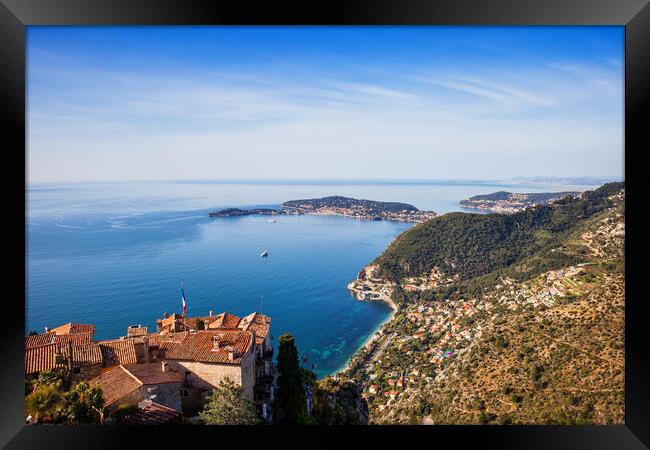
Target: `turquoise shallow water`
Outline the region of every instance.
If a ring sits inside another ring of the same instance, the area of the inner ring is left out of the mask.
[[[169,183],[138,183],[32,186],[28,190],[28,221],[26,329],[38,331],[72,321],[96,324],[96,337],[100,339],[124,335],[129,324],[143,324],[155,330],[155,320],[165,312],[181,311],[180,278],[184,279],[189,315],[207,315],[209,310],[245,315],[257,309],[272,317],[273,343],[284,332],[294,333],[300,351],[320,377],[340,369],[349,358],[391,313],[387,304],[356,301],[345,288],[363,266],[378,256],[391,240],[412,225],[392,222],[357,221],[343,217],[280,216],[271,224],[266,216],[208,219],[207,211],[228,206],[270,206],[291,199],[338,194],[387,201],[405,201],[424,209],[453,210],[457,201],[469,195],[497,191],[493,185],[435,186],[389,185]],[[269,258],[260,258],[261,251],[268,250]]]

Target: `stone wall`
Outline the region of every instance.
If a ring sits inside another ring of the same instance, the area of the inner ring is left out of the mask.
[[[110,405],[107,409],[112,410],[116,409],[119,405],[132,404],[136,405],[141,401],[150,398],[152,394],[157,396],[151,400],[157,403],[174,409],[178,411],[182,411],[181,406],[181,387],[180,383],[166,383],[155,385],[143,385],[134,390]],[[150,388],[157,388],[149,392],[148,389]]]
[[[254,366],[255,358],[253,353],[249,352],[244,355],[241,361],[241,365],[197,362],[193,361],[178,361],[172,360],[168,361],[169,365],[169,370],[174,370],[181,374],[183,378],[191,387],[210,390],[217,386],[222,379],[229,378],[237,384],[243,387],[244,391],[252,401],[253,397],[253,389],[255,381],[255,375]],[[186,371],[191,372],[186,376]]]
[[[180,412],[182,411],[181,402],[181,383],[165,383],[152,386],[141,386],[140,390],[145,387],[144,392],[145,398],[150,398],[151,394],[157,396],[151,400],[157,403],[172,408]],[[146,388],[153,388],[153,387],[157,388],[148,393]]]

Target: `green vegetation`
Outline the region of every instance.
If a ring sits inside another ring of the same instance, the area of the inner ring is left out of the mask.
[[[294,337],[289,334],[283,334],[279,339],[279,344],[277,362],[277,370],[279,374],[277,382],[278,387],[277,394],[274,405],[275,407],[274,418],[278,423],[289,424],[306,424],[308,420],[305,389],[304,387],[305,381],[299,365],[299,359]]]
[[[210,396],[206,397],[206,402],[204,408],[199,414],[199,418],[203,424],[210,425],[257,425],[261,423],[261,420],[257,414],[254,405],[248,398],[241,387],[237,385],[230,379],[225,379],[220,382],[218,387],[213,390]]]
[[[84,424],[104,423],[105,415],[104,402],[101,389],[97,386],[91,386],[85,381],[80,382],[67,391],[62,390],[64,381],[60,374],[53,371],[43,371],[34,383],[34,389],[25,399],[25,411],[37,423],[51,423]]]
[[[337,380],[331,377],[327,377],[319,382],[313,382],[312,393],[313,391],[313,405],[312,416],[314,423],[321,425],[358,425],[367,424],[368,418],[368,412],[367,405],[360,395],[359,388],[355,382]],[[312,372],[313,381],[315,377]]]
[[[439,290],[438,295],[449,296],[456,292],[467,294],[477,293],[504,274],[504,269],[509,268],[508,273],[518,275],[521,279],[548,269],[573,263],[578,259],[570,252],[550,251],[559,246],[577,224],[614,204],[608,197],[619,192],[624,183],[609,183],[596,190],[585,192],[581,198],[567,198],[553,205],[536,206],[514,214],[485,214],[449,213],[418,225],[399,236],[375,262],[378,266],[378,277],[398,282],[405,277],[418,276],[429,273],[434,267],[439,267],[446,274],[459,274],[462,284]],[[435,293],[429,293],[431,299],[437,298]]]
[[[114,421],[118,423],[134,412],[138,411],[138,406],[134,404],[124,404],[119,406],[111,413],[109,417]]]

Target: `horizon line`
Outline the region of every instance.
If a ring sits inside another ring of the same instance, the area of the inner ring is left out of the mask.
[[[604,175],[600,176],[584,175],[560,176],[536,175],[534,176],[517,176],[506,178],[334,178],[213,178],[161,179],[142,179],[112,180],[108,179],[98,180],[49,180],[31,182],[26,179],[26,186],[76,184],[138,183],[154,183],[158,182],[177,183],[256,183],[281,182],[306,183],[311,184],[325,182],[336,182],[343,183],[347,182],[366,183],[417,183],[440,182],[444,181],[451,182],[505,182],[558,181],[594,181],[601,180],[624,181],[624,176],[614,175]]]

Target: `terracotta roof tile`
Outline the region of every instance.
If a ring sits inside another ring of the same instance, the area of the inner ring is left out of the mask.
[[[69,355],[69,347],[54,343],[47,345],[26,349],[25,354],[25,373],[30,374],[58,367],[65,367],[65,362],[56,363],[55,358],[55,354],[61,354],[64,358]],[[76,367],[84,367],[97,364],[98,365],[102,363],[101,353],[98,344],[89,344],[85,345],[72,347],[73,365]]]
[[[101,365],[103,360],[101,350],[99,345],[95,343],[73,347],[73,365],[81,367],[92,365]],[[67,354],[67,351],[64,352]]]
[[[160,363],[146,363],[144,364],[135,364],[123,365],[124,369],[128,371],[131,375],[140,381],[143,385],[174,383],[182,383],[182,376],[177,372],[170,370],[162,371],[162,367]]]
[[[50,344],[54,343],[54,339],[55,333],[51,332],[40,334],[25,337],[25,349],[41,346]]]
[[[65,334],[70,334],[85,333],[89,332],[94,334],[95,325],[89,324],[68,323],[52,329],[49,331],[53,332],[58,335]]]
[[[241,319],[238,316],[225,312],[213,317],[216,319],[210,323],[208,327],[209,329],[220,328],[237,328]]]
[[[239,328],[243,330],[250,331],[254,331],[256,335],[256,343],[261,344],[268,335],[270,327],[271,319],[270,317],[254,312],[243,318],[241,320],[239,324]]]
[[[63,367],[63,364],[55,364],[55,355],[58,351],[59,346],[56,344],[50,344],[37,347],[26,349],[25,354],[25,373],[30,374],[45,370],[52,369],[56,367]]]
[[[92,332],[83,332],[85,333],[71,334],[55,335],[54,342],[62,345],[63,346],[67,346],[69,341],[73,346],[87,345],[92,343]]]
[[[141,386],[141,382],[137,380],[124,369],[123,366],[116,366],[116,367],[89,381],[90,386],[98,385],[102,390],[103,397],[105,402],[105,406],[109,406]]]
[[[239,364],[244,354],[249,351],[252,346],[252,333],[237,329],[223,330],[211,330],[199,331],[195,333],[189,333],[182,342],[177,342],[163,341],[160,345],[160,349],[157,356],[161,359],[180,360],[185,360],[232,364]],[[216,350],[213,341],[215,338],[221,340],[221,347]],[[229,359],[229,349],[233,350],[233,360]]]
[[[141,425],[152,425],[165,424],[177,421],[180,417],[181,413],[173,409],[151,401],[151,404],[138,409],[139,410],[129,415],[123,419],[122,423],[126,424]]]
[[[103,365],[106,367],[121,364],[133,364],[137,363],[137,359],[133,340],[129,339],[124,339],[122,340],[116,340],[98,341],[101,350],[103,361]]]

